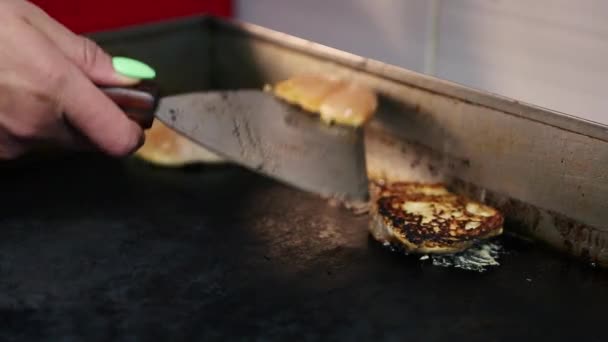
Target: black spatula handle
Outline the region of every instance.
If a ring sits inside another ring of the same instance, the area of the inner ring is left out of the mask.
[[[150,128],[154,119],[154,115],[157,108],[160,97],[160,91],[158,87],[154,82],[147,81],[143,81],[134,86],[126,87],[100,87],[100,89],[122,109],[132,120],[136,122],[144,128]]]

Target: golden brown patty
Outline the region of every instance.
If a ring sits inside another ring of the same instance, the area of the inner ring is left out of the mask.
[[[372,221],[370,225],[370,231],[376,240],[385,243],[397,244],[403,247],[406,251],[418,253],[452,253],[461,251],[469,247],[478,241],[501,234],[504,219],[500,213],[494,209],[464,197],[449,192],[444,186],[436,184],[394,183],[389,185],[378,187],[375,191],[372,208]]]
[[[221,158],[199,145],[195,143],[171,129],[156,119],[151,128],[145,132],[146,138],[145,144],[136,152],[136,156],[151,163],[167,167],[177,167],[195,163],[215,163],[222,162]]]
[[[367,122],[373,115],[377,107],[377,101],[376,94],[366,85],[321,75],[309,74],[298,75],[278,83],[271,88],[275,96],[289,103],[299,106],[308,112],[320,115],[321,120],[329,124],[334,123],[353,126],[360,126]]]

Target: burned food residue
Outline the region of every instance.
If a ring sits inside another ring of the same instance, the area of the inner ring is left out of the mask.
[[[493,267],[500,267],[499,259],[505,252],[503,246],[497,241],[483,241],[459,253],[447,254],[425,254],[419,257],[420,261],[426,263],[430,262],[433,266],[449,268],[454,268],[482,273]],[[400,246],[389,243],[384,243],[383,246],[387,248],[392,252],[397,252],[406,255],[411,255]]]

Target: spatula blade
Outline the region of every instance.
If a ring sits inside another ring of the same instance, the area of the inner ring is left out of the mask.
[[[177,95],[163,98],[156,113],[158,119],[197,143],[235,163],[256,171],[298,188],[325,196],[334,196],[350,200],[368,200],[368,182],[366,168],[363,129],[359,128],[325,124],[316,117],[281,101],[262,91],[254,90],[203,92]]]

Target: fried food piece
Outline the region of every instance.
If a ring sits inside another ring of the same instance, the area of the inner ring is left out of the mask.
[[[470,247],[476,242],[502,234],[504,218],[497,210],[464,197],[456,195],[448,191],[444,186],[437,184],[403,183],[394,183],[389,185],[379,186],[375,189],[371,212],[372,218],[370,225],[370,231],[373,237],[380,242],[393,244],[403,247],[407,252],[418,253],[430,253],[443,254],[460,252]]]
[[[371,118],[377,108],[377,102],[376,95],[368,88],[360,84],[352,83],[348,83],[329,94],[321,103],[320,110],[321,119],[327,123],[334,123],[355,126],[361,126]]]
[[[151,163],[167,167],[180,167],[188,164],[201,163],[219,163],[223,161],[220,157],[211,152],[171,129],[158,120],[155,120],[151,128],[145,132],[146,136],[146,142],[134,155]]]
[[[279,98],[289,103],[300,106],[305,110],[314,113],[319,113],[322,102],[327,96],[338,88],[342,86],[342,82],[337,79],[315,75],[304,74],[296,76],[278,83],[273,88],[274,94]]]
[[[349,82],[326,76],[306,74],[296,76],[278,83],[271,88],[275,96],[289,103],[299,106],[308,112],[320,115],[321,120],[329,124],[334,123],[343,125],[360,126],[367,122],[373,115],[377,108],[377,96],[368,86],[353,82]]]

